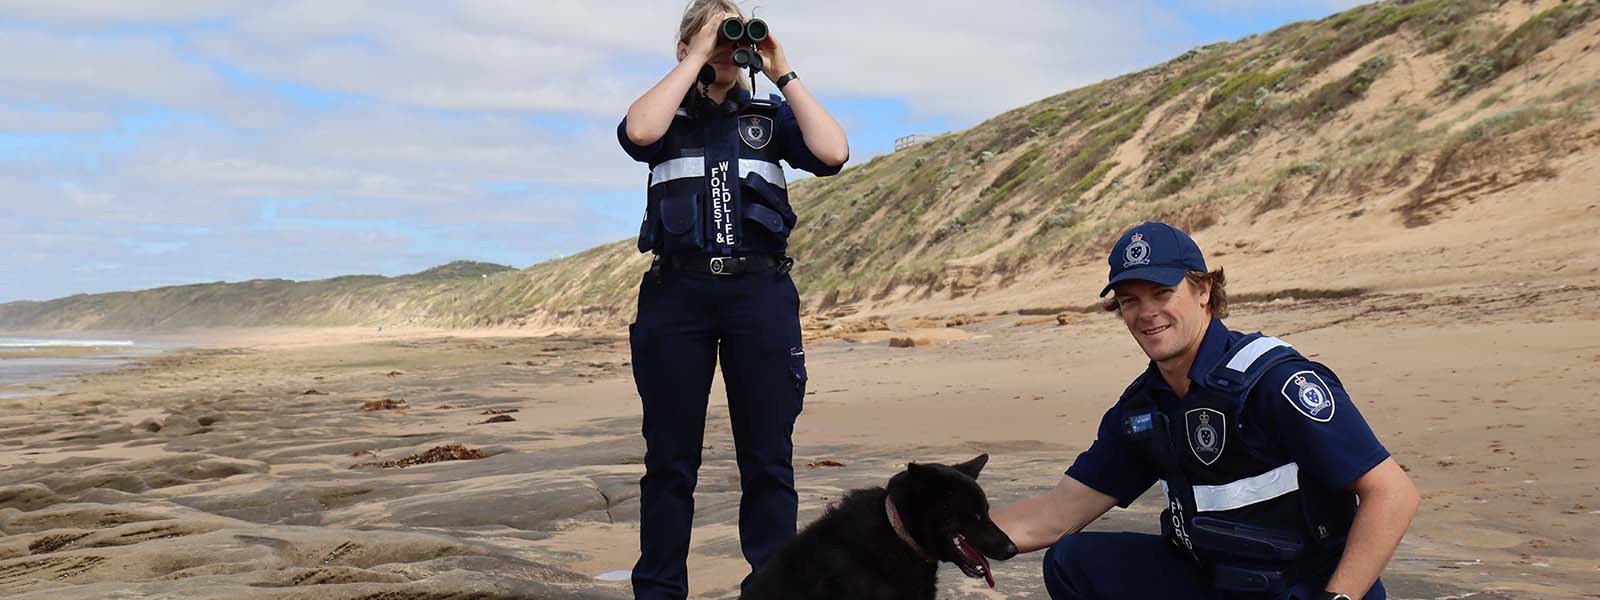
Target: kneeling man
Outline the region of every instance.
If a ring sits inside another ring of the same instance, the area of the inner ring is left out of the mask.
[[[1123,234],[1110,255],[1107,310],[1118,313],[1151,363],[1103,417],[1094,444],[1079,456],[1053,491],[1000,509],[992,518],[1024,553],[1049,546],[1043,569],[1047,588],[1053,599],[1213,598],[1384,599],[1385,593],[1379,578],[1415,513],[1420,499],[1413,484],[1375,436],[1330,368],[1311,361],[1280,338],[1231,331],[1219,320],[1228,314],[1223,270],[1208,271],[1199,247],[1186,233],[1163,223],[1146,222]],[[1078,532],[1113,506],[1127,507],[1159,480],[1169,505],[1161,516],[1162,535]]]

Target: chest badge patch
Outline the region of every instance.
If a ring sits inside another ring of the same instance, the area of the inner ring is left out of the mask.
[[[1225,416],[1222,412],[1209,408],[1197,408],[1185,412],[1186,428],[1189,445],[1195,457],[1202,463],[1208,466],[1216,462],[1222,454],[1226,440],[1226,430]]]
[[[769,117],[758,115],[747,115],[739,117],[738,124],[739,135],[746,145],[753,149],[759,150],[765,147],[770,143],[774,130],[773,120]]]
[[[1333,416],[1335,408],[1331,392],[1323,380],[1314,372],[1307,370],[1297,372],[1285,382],[1281,391],[1284,397],[1301,413],[1312,420],[1320,422],[1329,422]]]

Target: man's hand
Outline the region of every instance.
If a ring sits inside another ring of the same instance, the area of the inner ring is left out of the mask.
[[[1064,476],[1055,488],[1043,495],[1023,500],[992,512],[992,519],[1012,540],[1020,552],[1032,552],[1055,544],[1062,536],[1077,532],[1117,504],[1115,498],[1095,490],[1069,476]]]

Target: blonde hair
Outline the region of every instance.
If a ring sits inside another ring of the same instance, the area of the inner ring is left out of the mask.
[[[730,0],[691,0],[684,11],[677,34],[677,42],[688,45],[692,36],[712,18],[723,13],[729,12],[739,15],[743,19],[743,14],[739,7]],[[750,82],[743,75],[735,78],[737,88],[750,90]]]

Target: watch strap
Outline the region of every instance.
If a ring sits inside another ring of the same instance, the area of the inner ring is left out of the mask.
[[[789,82],[798,78],[797,72],[791,71],[778,78],[775,82],[775,86],[780,90]]]

